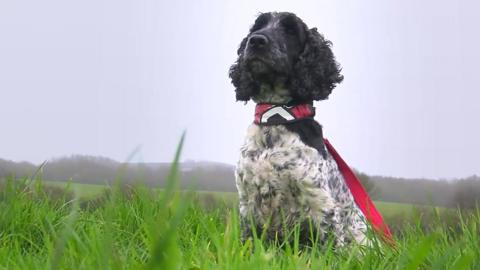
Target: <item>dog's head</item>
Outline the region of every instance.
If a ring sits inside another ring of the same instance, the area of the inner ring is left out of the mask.
[[[231,66],[229,75],[236,90],[236,100],[247,101],[252,98],[255,102],[282,103],[287,103],[292,101],[301,102],[326,99],[334,87],[343,80],[339,66],[330,48],[331,43],[318,33],[316,28],[309,29],[304,22],[293,13],[281,12],[261,13],[251,28],[248,35],[243,39],[237,52],[239,59]]]

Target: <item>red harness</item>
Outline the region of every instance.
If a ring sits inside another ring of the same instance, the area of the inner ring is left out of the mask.
[[[306,118],[313,118],[315,114],[315,109],[312,105],[308,104],[301,104],[293,106],[281,105],[276,105],[264,103],[256,104],[254,123],[262,125],[275,125],[288,123],[292,122]]]
[[[347,164],[333,147],[327,139],[323,139],[328,151],[335,160],[339,169],[342,174],[349,189],[357,205],[370,223],[375,231],[381,234],[382,238],[389,244],[394,245],[394,241],[388,226],[384,221],[382,216],[375,206],[373,202],[357,177]],[[254,123],[260,125],[274,125],[285,124],[307,118],[313,118],[315,114],[315,108],[309,104],[302,104],[293,106],[266,104],[267,103],[256,104]]]

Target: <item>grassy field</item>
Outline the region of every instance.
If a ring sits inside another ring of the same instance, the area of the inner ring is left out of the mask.
[[[91,198],[99,195],[103,192],[109,187],[105,185],[95,184],[90,184],[70,182],[60,181],[44,181],[45,186],[51,186],[63,188],[70,190],[74,193],[79,197],[84,198]]]
[[[450,210],[423,212],[406,205],[387,203],[378,203],[380,209],[393,221],[396,216],[400,215],[401,220],[411,220],[394,230],[396,243],[395,249],[383,244],[372,236],[373,246],[369,247],[353,245],[342,249],[333,249],[330,242],[324,245],[313,244],[308,247],[298,245],[298,235],[293,231],[292,242],[269,244],[263,242],[260,236],[242,243],[240,239],[238,215],[235,204],[235,194],[221,194],[185,192],[177,192],[176,185],[178,177],[175,161],[166,188],[162,191],[140,186],[132,187],[116,185],[108,189],[102,186],[70,185],[70,190],[74,190],[76,195],[59,187],[62,183],[44,183],[38,180],[25,179],[21,181],[11,179],[0,182],[0,269],[193,269],[428,269],[480,269],[480,240],[479,235],[480,211],[458,212]]]
[[[112,187],[104,185],[78,183],[74,182],[54,181],[44,181],[45,186],[51,186],[63,188],[70,190],[79,197],[84,198],[93,198],[96,196],[100,196],[104,191]],[[416,205],[402,203],[386,202],[377,201],[375,203],[377,207],[381,212],[381,213],[387,217],[403,213],[408,215],[415,211]],[[203,200],[211,200],[216,202],[225,203],[225,204],[235,206],[238,198],[237,193],[233,192],[223,192],[201,191],[196,191],[195,194],[200,197],[203,197]]]
[[[455,231],[440,220],[434,224],[434,230],[427,232],[417,225],[405,227],[401,235],[396,235],[397,249],[382,245],[371,248],[353,246],[348,249],[336,250],[314,246],[310,248],[302,248],[297,245],[288,243],[266,245],[259,239],[242,244],[239,238],[239,226],[235,207],[230,207],[232,194],[228,194],[226,203],[221,199],[215,203],[218,207],[203,208],[205,194],[172,191],[154,192],[144,186],[127,189],[114,187],[108,192],[97,192],[98,198],[90,191],[80,194],[87,195],[91,204],[84,204],[80,198],[71,200],[61,196],[53,196],[41,182],[28,182],[8,181],[3,184],[0,194],[0,269],[301,269],[480,269],[478,227],[480,216],[477,212],[460,224],[460,231]],[[379,208],[407,212],[412,206],[379,202]],[[88,189],[77,185],[74,189]]]

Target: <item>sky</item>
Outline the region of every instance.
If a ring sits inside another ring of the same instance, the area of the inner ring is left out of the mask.
[[[235,102],[234,89],[228,77],[229,66],[235,61],[238,46],[259,12],[276,11],[293,11],[311,27],[315,27],[333,42],[333,51],[342,67],[345,80],[331,94],[329,100],[316,103],[318,121],[324,126],[324,134],[351,166],[369,174],[404,177],[455,178],[479,174],[480,128],[479,84],[480,38],[478,29],[480,4],[473,1],[440,1],[436,0],[374,1],[220,1],[89,0],[79,1],[46,0],[42,1],[0,1],[0,158],[38,163],[48,159],[76,154],[103,156],[123,161],[133,154],[132,162],[162,162],[171,161],[182,132],[187,131],[182,160],[205,160],[236,164],[248,125],[253,121],[254,103]]]

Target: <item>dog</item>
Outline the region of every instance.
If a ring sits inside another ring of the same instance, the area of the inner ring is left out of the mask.
[[[229,75],[235,88],[236,100],[246,102],[253,100],[256,104],[255,121],[248,129],[244,144],[241,148],[240,157],[235,170],[236,187],[238,188],[240,223],[243,241],[256,234],[270,241],[285,241],[294,227],[300,228],[300,242],[311,242],[312,229],[322,244],[332,238],[335,246],[340,247],[352,242],[365,243],[367,228],[365,217],[356,204],[335,161],[324,144],[321,125],[313,119],[314,113],[313,101],[326,100],[333,90],[343,79],[340,68],[331,49],[331,42],[318,32],[316,28],[309,29],[305,23],[293,13],[283,12],[269,12],[260,14],[256,19],[248,34],[242,41],[237,52],[238,58],[230,68]]]

